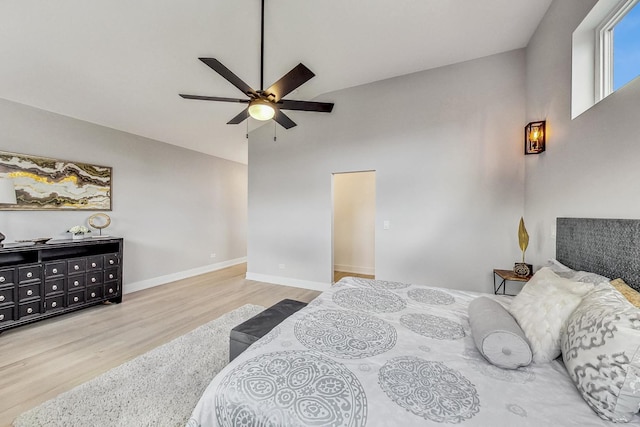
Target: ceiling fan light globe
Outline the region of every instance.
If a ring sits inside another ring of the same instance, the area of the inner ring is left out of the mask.
[[[269,120],[273,118],[275,114],[275,110],[268,102],[259,100],[252,102],[248,108],[249,114],[251,117],[257,120],[264,121]]]

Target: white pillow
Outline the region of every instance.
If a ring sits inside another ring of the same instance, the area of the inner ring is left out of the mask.
[[[533,363],[547,363],[561,355],[560,338],[569,317],[581,301],[583,296],[595,286],[593,284],[574,281],[560,277],[549,268],[543,266],[528,282],[514,299],[509,310],[524,332],[530,344],[533,354]]]

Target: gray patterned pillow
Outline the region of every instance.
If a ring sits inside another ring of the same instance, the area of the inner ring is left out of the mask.
[[[632,305],[610,285],[605,283],[598,286],[585,297],[569,318],[566,331],[562,334],[561,344],[564,363],[576,387],[590,407],[602,418],[616,422],[629,422],[640,409],[640,310]]]
[[[549,268],[560,277],[572,280],[586,283],[599,284],[605,282],[609,282],[611,279],[596,273],[574,270],[554,259],[549,259],[544,266]]]

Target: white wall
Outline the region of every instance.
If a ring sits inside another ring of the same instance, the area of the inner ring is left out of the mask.
[[[517,226],[523,211],[524,166],[523,149],[525,75],[524,50],[518,50],[485,58],[387,80],[323,95],[322,100],[336,102],[332,114],[290,112],[291,117],[300,125],[288,131],[278,130],[278,142],[273,143],[273,126],[264,126],[251,133],[249,151],[248,278],[325,289],[331,281],[331,173],[352,170],[376,170],[376,222],[375,265],[377,278],[481,291],[492,290],[492,268],[509,268],[518,259]],[[381,229],[384,220],[390,221],[390,230]]]
[[[640,218],[640,201],[638,197],[640,142],[638,135],[640,119],[640,79],[635,80],[600,102],[571,121],[571,34],[595,4],[595,0],[556,0],[552,4],[527,48],[527,121],[546,119],[548,135],[546,152],[537,156],[526,156],[526,179],[525,218],[530,235],[529,260],[538,265],[555,254],[555,240],[552,236],[556,218],[561,216],[619,218]]]
[[[243,260],[246,255],[246,223],[247,169],[245,165],[214,157],[0,99],[0,150],[108,166],[113,167],[113,182],[111,226],[103,232],[124,238],[124,291],[128,292]],[[0,211],[0,229],[7,237],[7,241],[40,237],[69,237],[63,233],[71,226],[86,223],[92,211]],[[216,253],[216,258],[210,258],[210,253]]]
[[[333,178],[333,215],[334,257],[334,270],[343,272],[374,275],[375,269],[375,171],[347,173],[335,174]]]

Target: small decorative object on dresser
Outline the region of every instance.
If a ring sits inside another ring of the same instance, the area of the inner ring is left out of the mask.
[[[103,213],[97,213],[89,216],[88,222],[91,227],[99,230],[99,236],[102,236],[102,229],[107,228],[111,223],[111,218],[107,214]]]
[[[7,248],[0,248],[0,331],[64,313],[106,302],[118,303],[122,302],[122,281],[123,239],[110,238],[97,240],[89,239],[78,242],[72,242],[68,240],[52,240],[45,244]]]
[[[529,236],[526,229],[523,218],[521,217],[519,225],[518,234],[519,245],[522,252],[522,262],[517,262],[514,266],[514,270],[515,274],[521,277],[526,277],[530,275],[532,271],[532,264],[525,264],[525,252],[528,246],[529,240]]]
[[[72,233],[72,239],[75,240],[81,239],[85,238],[85,234],[87,233],[91,233],[91,230],[84,226],[82,226],[77,225],[72,227],[67,232]]]

